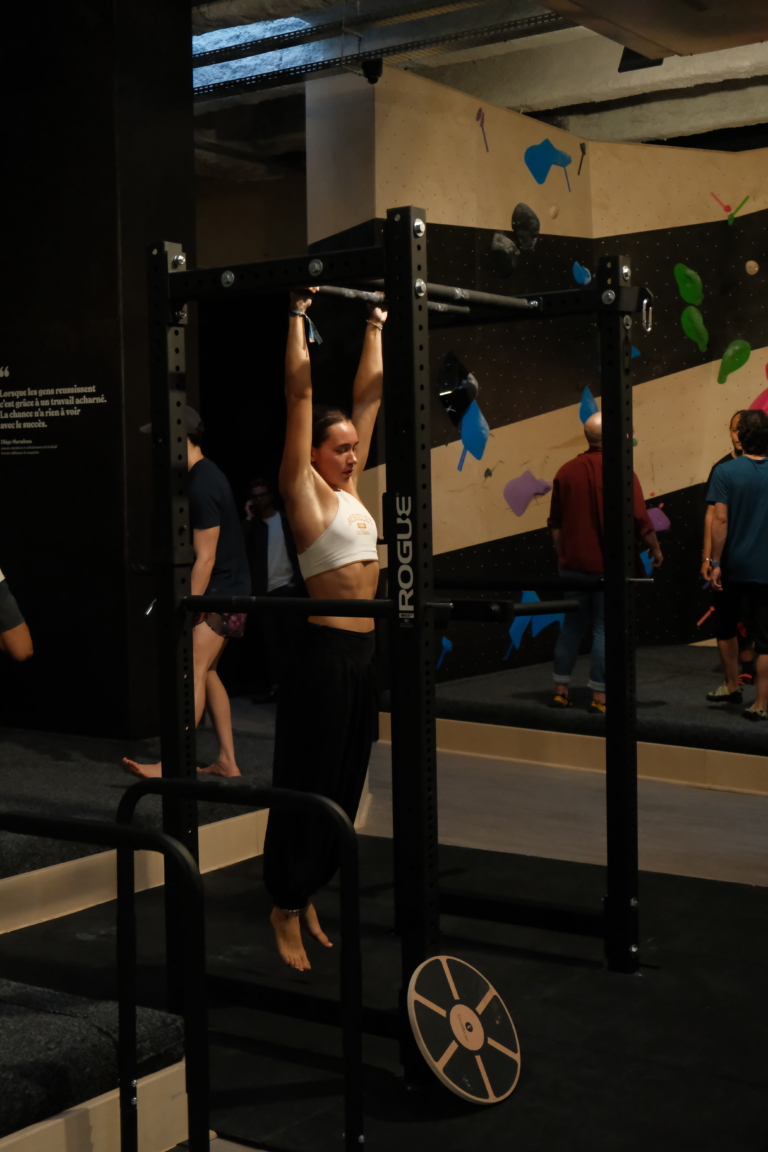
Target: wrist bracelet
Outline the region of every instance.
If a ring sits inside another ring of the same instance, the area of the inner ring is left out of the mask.
[[[307,328],[307,336],[310,343],[315,342],[320,345],[323,342],[314,324],[307,313],[298,308],[289,309],[289,315],[301,317],[306,322]]]
[[[722,561],[709,558],[708,559],[708,563],[712,566],[720,566]]]
[[[373,326],[377,328],[382,332],[384,327],[383,323],[377,322],[370,319],[366,319],[366,324]]]

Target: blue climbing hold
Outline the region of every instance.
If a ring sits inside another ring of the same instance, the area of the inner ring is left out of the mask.
[[[540,144],[531,146],[526,149],[524,155],[524,160],[535,181],[540,185],[544,185],[552,166],[558,166],[564,169],[572,163],[572,157],[566,152],[556,149],[549,139],[545,138]]]
[[[446,636],[441,637],[442,651],[437,663],[437,668],[440,668],[447,653],[453,650],[453,644]]]
[[[590,416],[598,412],[598,405],[588,386],[585,386],[582,393],[582,397],[579,409],[579,417],[582,423],[586,423]]]
[[[548,614],[540,616],[517,616],[509,628],[510,644],[505,655],[504,660],[508,659],[513,649],[519,649],[526,630],[530,623],[533,637],[537,635],[550,624],[558,623],[562,629],[564,622],[564,614]],[[528,603],[539,602],[539,596],[533,591],[523,591],[521,598],[521,603]]]
[[[635,346],[631,346],[631,358],[634,359],[641,356],[641,352]]]
[[[572,268],[573,275],[575,280],[578,284],[586,286],[591,282],[592,277],[590,271],[584,266],[575,261]]]
[[[646,577],[647,576],[651,575],[653,571],[653,566],[651,562],[649,549],[640,553],[640,559],[643,565]]]
[[[462,417],[460,427],[463,450],[458,467],[458,471],[462,470],[468,452],[479,461],[483,456],[490,432],[489,427],[476,401],[474,399]]]

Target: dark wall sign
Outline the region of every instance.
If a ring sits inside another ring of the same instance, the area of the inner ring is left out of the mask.
[[[4,301],[0,319],[0,563],[30,625],[37,653],[22,668],[0,661],[0,723],[88,733],[138,735],[155,730],[154,622],[143,613],[153,597],[150,544],[151,505],[149,443],[137,433],[149,410],[145,321],[145,252],[158,237],[183,241],[194,259],[194,203],[191,96],[189,86],[189,7],[178,2],[147,10],[126,0],[93,0],[87,5],[59,6],[35,27],[33,68],[28,12],[7,12],[3,31],[6,59],[16,61],[0,75],[5,108],[16,110],[6,121],[0,247]]]

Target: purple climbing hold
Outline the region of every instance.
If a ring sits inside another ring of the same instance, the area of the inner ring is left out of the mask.
[[[647,510],[649,518],[656,532],[664,531],[670,528],[671,524],[670,520],[660,507],[652,507]]]
[[[504,497],[508,505],[515,515],[519,517],[524,514],[534,496],[539,495],[545,495],[552,490],[552,483],[535,477],[530,470],[526,470],[522,475],[507,482],[504,489]]]

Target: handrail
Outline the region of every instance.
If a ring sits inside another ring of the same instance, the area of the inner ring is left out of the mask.
[[[357,838],[351,821],[337,803],[321,795],[278,788],[256,787],[247,784],[212,780],[189,780],[154,778],[139,781],[127,789],[119,803],[116,818],[120,824],[129,824],[142,797],[149,794],[176,795],[189,799],[243,806],[321,811],[335,823],[339,837],[341,872],[340,892],[341,920],[340,992],[345,1094],[345,1149],[358,1151],[363,1143],[362,1070],[362,987],[358,888],[359,876]]]
[[[117,959],[118,977],[118,1054],[121,1152],[138,1152],[136,1032],[136,934],[133,853],[139,849],[161,853],[174,869],[181,882],[185,928],[184,971],[184,1022],[189,1144],[190,1152],[206,1152],[209,1148],[207,1015],[205,996],[205,962],[203,888],[197,865],[187,849],[167,834],[78,818],[56,818],[0,811],[0,830],[73,842],[86,843],[118,849]]]

